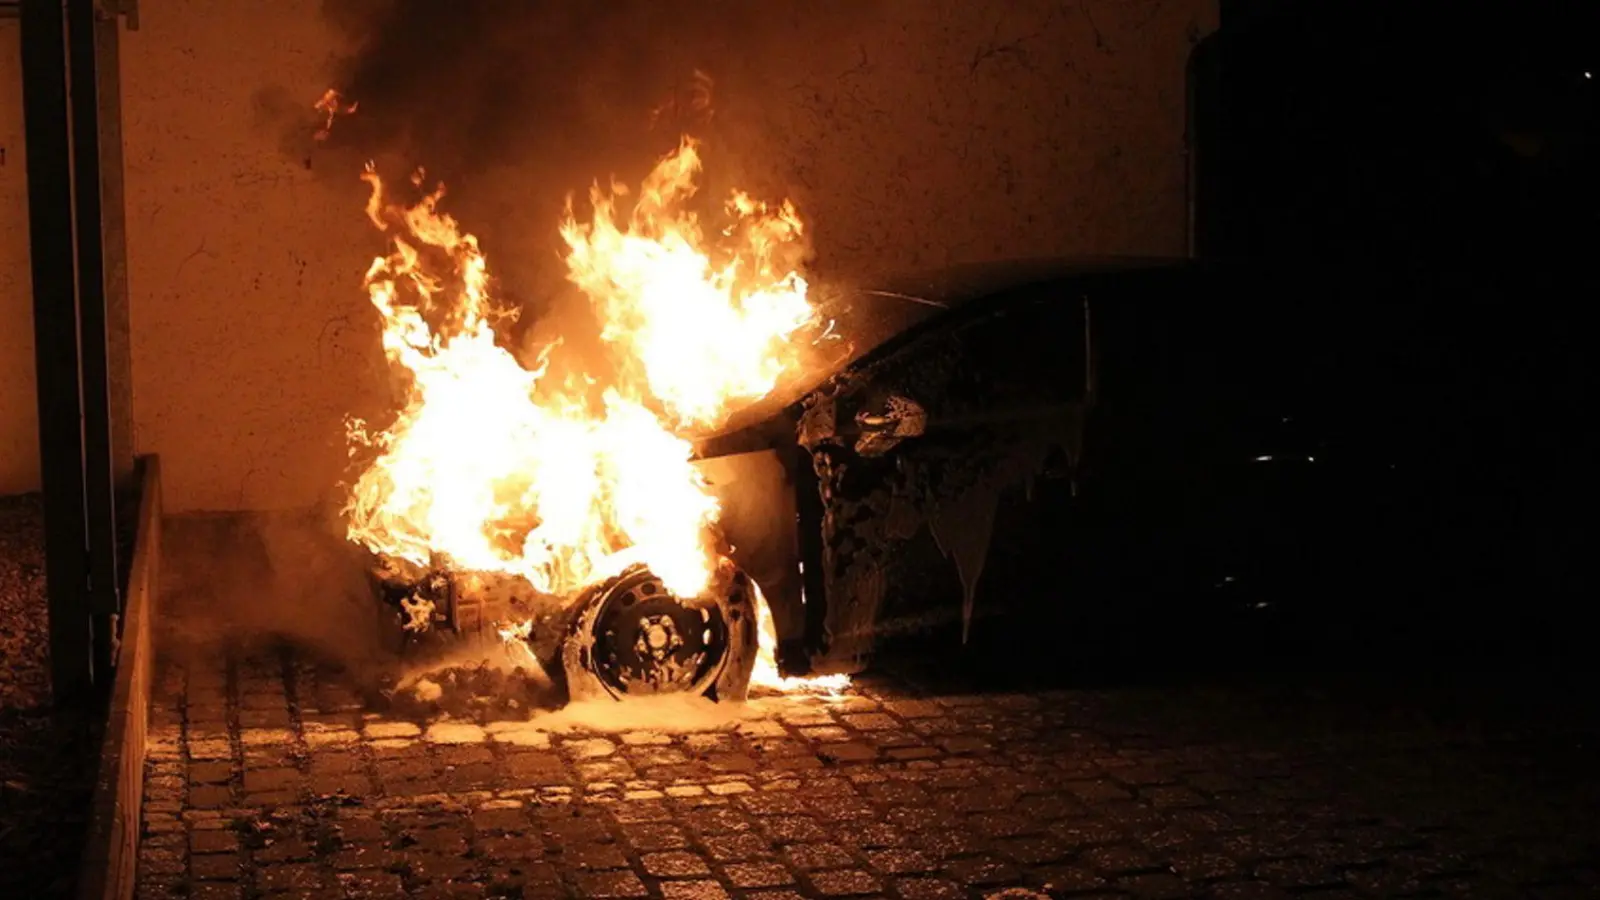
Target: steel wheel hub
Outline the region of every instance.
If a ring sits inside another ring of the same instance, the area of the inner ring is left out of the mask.
[[[659,578],[640,565],[590,590],[582,602],[564,653],[570,691],[575,699],[604,694],[616,699],[678,693],[717,695],[719,682],[731,675],[740,675],[739,694],[748,678],[746,645],[754,645],[752,594],[746,576],[735,571],[705,596],[682,599],[668,590]]]
[[[646,570],[630,571],[594,598],[599,607],[592,626],[591,667],[610,694],[645,695],[692,691],[713,676],[727,646],[727,625],[716,604],[700,598],[682,599],[671,593],[656,576]]]

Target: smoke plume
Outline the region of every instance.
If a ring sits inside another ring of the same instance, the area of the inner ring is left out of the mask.
[[[284,129],[284,148],[323,177],[351,180],[370,159],[392,184],[422,166],[428,186],[441,181],[449,187],[445,208],[484,241],[503,298],[523,306],[529,319],[549,319],[566,289],[556,226],[568,195],[575,195],[581,218],[589,185],[615,178],[632,185],[687,132],[704,142],[708,163],[701,194],[720,201],[733,184],[777,200],[786,192],[785,174],[742,150],[739,134],[758,127],[761,104],[789,74],[763,62],[795,34],[799,16],[816,17],[814,5],[785,0],[757,4],[732,0],[551,0],[511,3],[490,0],[326,0],[322,13],[349,49],[330,70],[330,87],[359,108],[351,115],[337,115],[323,140],[315,138],[324,116],[311,108],[317,97],[297,98],[292,114],[284,97],[260,100]],[[868,5],[863,2],[844,15],[828,10],[839,28]]]
[[[164,653],[178,659],[219,654],[231,647],[250,649],[277,641],[295,644],[307,658],[336,664],[369,677],[394,664],[399,643],[380,628],[380,610],[357,554],[353,554],[322,513],[288,515],[172,517],[166,524],[168,553],[163,566],[163,610],[160,641]]]

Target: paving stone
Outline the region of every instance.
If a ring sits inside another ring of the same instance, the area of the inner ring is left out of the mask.
[[[342,847],[333,854],[331,862],[336,870],[386,869],[393,867],[401,858],[400,854],[384,844],[376,842],[353,842]]]
[[[994,842],[994,848],[1002,855],[1021,865],[1034,866],[1058,862],[1073,856],[1073,850],[1066,843],[1051,835],[1041,835],[1007,839]]]
[[[816,890],[824,896],[850,896],[870,894],[880,890],[880,882],[876,876],[861,870],[831,870],[811,873],[809,879]]]
[[[637,775],[630,765],[622,758],[579,761],[574,765],[573,770],[579,782],[588,784],[591,788],[595,787],[597,782],[607,782],[616,783],[631,780]]]
[[[616,844],[602,843],[568,843],[564,841],[557,844],[560,854],[560,863],[564,866],[587,870],[619,869],[628,866],[628,859],[622,848]]]
[[[881,817],[881,812],[864,798],[853,796],[826,796],[812,798],[807,805],[817,818],[828,823],[837,823],[855,820],[874,820]]]
[[[292,790],[299,786],[302,778],[301,773],[292,768],[276,767],[258,769],[246,768],[243,774],[243,786],[246,793],[274,792]]]
[[[886,822],[845,822],[834,828],[836,838],[841,844],[862,848],[902,847],[910,845],[914,839],[908,833]]]
[[[199,809],[218,809],[230,805],[232,797],[231,789],[226,786],[216,786],[208,785],[193,787],[189,790],[187,800],[189,807]]]
[[[958,883],[944,879],[934,878],[906,878],[895,881],[894,888],[897,895],[905,900],[958,900],[967,896],[967,889]]]
[[[456,853],[421,852],[413,850],[401,854],[401,863],[408,868],[416,879],[436,884],[445,884],[463,879],[471,874],[477,862]]]
[[[645,897],[649,895],[649,891],[645,884],[632,871],[612,871],[580,874],[575,878],[580,896],[596,898],[628,898]]]
[[[656,853],[645,854],[640,860],[642,868],[646,874],[662,878],[679,878],[710,874],[710,869],[704,859],[692,853],[683,851],[665,851]]]
[[[506,771],[506,781],[511,784],[530,785],[541,785],[564,784],[571,780],[571,776],[561,759],[553,754],[535,751],[520,751],[507,754],[504,763]]]
[[[771,842],[761,835],[747,833],[706,836],[702,841],[708,854],[713,860],[724,861],[750,860],[772,856],[775,851]]]
[[[228,782],[232,778],[233,770],[232,762],[218,761],[197,762],[190,765],[188,770],[190,782],[197,784],[220,784]]]
[[[439,722],[430,726],[423,736],[424,740],[432,743],[449,745],[479,743],[485,740],[487,736],[483,728],[475,724],[455,722]]]
[[[730,895],[720,883],[712,880],[694,880],[692,881],[668,881],[660,883],[658,888],[664,900],[729,900]]]
[[[377,720],[365,723],[363,730],[368,738],[377,739],[411,738],[420,736],[423,731],[415,724],[410,722]]]
[[[450,881],[451,882],[435,882],[422,885],[417,890],[414,896],[422,900],[475,900],[486,896],[483,886],[475,883]]]
[[[737,727],[692,732],[550,733],[525,722],[415,724],[360,714],[360,696],[338,676],[290,661],[271,655],[240,669],[244,691],[234,693],[225,670],[213,673],[209,687],[177,694],[153,716],[138,889],[141,900],[174,897],[658,896],[664,900],[892,895],[901,899],[1004,896],[1014,886],[1050,896],[1099,893],[1135,897],[1393,896],[1412,892],[1467,896],[1594,896],[1600,878],[1582,863],[1594,842],[1588,813],[1600,799],[1587,763],[1563,758],[1600,728],[1553,738],[1537,729],[1492,743],[1481,728],[1367,720],[1359,727],[1300,711],[1307,703],[1258,704],[1241,688],[1214,692],[1066,690],[1034,694],[918,696],[884,684],[838,701],[786,696],[760,699]]]
[[[1035,867],[1031,872],[1034,882],[1053,894],[1063,895],[1095,891],[1107,885],[1105,879],[1091,869],[1076,865],[1065,864],[1039,867]]]
[[[244,728],[238,733],[238,738],[242,746],[249,748],[260,748],[264,747],[281,748],[294,742],[294,734],[288,728]]]
[[[1132,845],[1112,845],[1092,848],[1084,853],[1083,859],[1099,871],[1109,874],[1127,874],[1152,869],[1158,865],[1157,860],[1148,853]]]
[[[545,853],[542,843],[535,836],[523,834],[514,834],[483,837],[476,838],[475,845],[477,854],[490,859],[511,862],[543,858]]]
[[[730,863],[723,867],[728,879],[734,886],[742,888],[756,888],[781,886],[794,883],[794,879],[790,872],[780,864],[772,862],[762,863],[749,862],[745,863]]]
[[[462,855],[468,850],[467,832],[463,827],[447,824],[442,826],[408,829],[405,832],[407,846],[414,846],[427,853],[442,855]]]
[[[878,758],[880,752],[877,747],[865,743],[854,741],[849,741],[841,743],[831,743],[824,746],[817,751],[822,758],[844,763],[853,763],[868,762]]]
[[[668,823],[652,822],[641,822],[622,825],[621,829],[624,839],[640,852],[648,852],[683,848],[689,845],[688,836],[680,826]]]
[[[1208,885],[1207,896],[1219,900],[1287,900],[1291,895],[1279,888],[1266,882],[1252,881],[1226,881]]]
[[[320,752],[314,753],[311,757],[308,768],[311,775],[339,775],[362,771],[365,767],[365,761],[355,752],[332,751],[325,748]]]
[[[612,756],[616,751],[616,746],[611,740],[604,738],[590,738],[586,739],[574,739],[563,741],[561,745],[562,752],[576,759],[594,759]]]
[[[547,749],[551,746],[550,734],[535,727],[532,723],[518,722],[495,722],[486,727],[486,732],[495,742],[521,747]]]
[[[828,839],[828,832],[817,820],[808,816],[774,816],[762,818],[762,830],[777,843],[819,842]]]
[[[252,807],[277,807],[294,805],[299,799],[298,793],[293,791],[270,791],[272,792],[248,793],[244,796],[244,805]]]
[[[753,830],[756,820],[741,811],[730,807],[713,807],[693,810],[683,816],[684,821],[693,829],[704,835],[729,834]]]
[[[894,729],[900,727],[900,722],[891,716],[881,713],[857,713],[840,716],[842,722],[851,728],[861,731],[876,731]]]
[[[931,858],[918,851],[907,849],[884,849],[867,851],[865,855],[872,868],[879,872],[894,875],[913,874],[933,871],[938,867]]]
[[[185,868],[185,860],[181,852],[177,850],[162,851],[158,850],[141,848],[139,859],[139,870],[145,874],[154,876],[159,875],[168,876],[181,875]]]
[[[305,783],[306,790],[316,797],[344,794],[353,797],[359,797],[371,792],[371,779],[362,773],[348,773],[346,774],[330,774],[310,776]]]
[[[887,704],[888,711],[898,717],[906,719],[929,718],[942,715],[945,711],[939,704],[924,700],[894,700]]]
[[[529,827],[529,819],[524,809],[519,806],[479,809],[472,812],[471,819],[474,830],[479,833],[501,833],[517,831]]]
[[[313,854],[311,846],[299,837],[291,837],[275,840],[254,851],[252,859],[259,864],[266,864],[282,862],[295,862],[311,860]]]
[[[999,885],[1017,882],[1022,879],[1022,871],[1009,861],[992,854],[981,854],[974,856],[946,860],[943,865],[943,872],[952,879],[965,884],[977,886]]]
[[[792,845],[784,849],[783,856],[794,869],[803,871],[850,867],[855,864],[854,856],[845,848],[835,844],[818,843]]]
[[[1171,872],[1151,872],[1120,878],[1111,883],[1114,889],[1127,893],[1142,900],[1181,900],[1192,895],[1194,887]],[[1327,898],[1318,896],[1313,900],[1327,900]]]
[[[236,852],[239,848],[239,838],[234,832],[222,830],[201,830],[190,833],[188,844],[190,852],[195,854],[216,853],[229,853]],[[146,844],[150,843],[147,839]]]
[[[853,737],[853,733],[845,728],[830,724],[826,725],[803,727],[799,729],[801,734],[808,739],[816,742],[827,743],[840,743],[848,741]]]
[[[281,706],[271,708],[259,709],[245,709],[240,711],[239,718],[241,726],[245,728],[278,729],[288,729],[292,723],[289,711]]]
[[[300,894],[323,887],[323,878],[321,870],[312,863],[265,864],[257,869],[255,880],[257,887],[266,892],[279,891]]]

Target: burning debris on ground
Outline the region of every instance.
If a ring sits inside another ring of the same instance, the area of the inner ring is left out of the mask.
[[[394,717],[420,722],[428,722],[444,717],[454,720],[486,724],[493,721],[511,721],[528,718],[536,712],[558,707],[562,701],[549,678],[542,673],[515,666],[508,668],[485,658],[473,663],[460,663],[405,676],[380,692],[385,711]]]

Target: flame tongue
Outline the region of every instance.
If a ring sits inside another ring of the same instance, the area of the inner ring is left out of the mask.
[[[493,323],[504,314],[490,297],[487,260],[474,237],[438,209],[442,190],[407,208],[389,204],[381,179],[369,168],[364,177],[373,190],[366,210],[374,223],[390,234],[391,252],[373,262],[366,279],[369,298],[383,319],[383,346],[390,363],[410,377],[406,406],[386,430],[350,422],[351,449],[376,453],[353,487],[348,509],[348,537],[387,559],[522,576],[542,592],[567,597],[640,561],[681,597],[703,593],[714,571],[713,532],[719,508],[691,462],[691,446],[676,430],[716,426],[741,404],[763,397],[797,361],[791,338],[815,318],[797,263],[802,224],[787,202],[775,212],[739,193],[728,203],[730,226],[709,237],[688,207],[701,165],[696,145],[687,139],[644,180],[637,203],[625,217],[616,209],[625,189],[592,192],[593,220],[580,225],[570,211],[559,230],[568,247],[568,276],[593,302],[621,373],[612,385],[567,387],[545,383],[544,357],[530,370],[497,342]]]
[[[803,229],[794,208],[786,201],[776,213],[740,192],[726,206],[731,220],[720,246],[709,245],[694,213],[687,208],[701,165],[696,143],[686,138],[679,150],[662,161],[646,180],[628,222],[619,225],[615,204],[623,190],[592,190],[593,221],[580,225],[569,211],[560,231],[568,246],[569,277],[593,300],[604,324],[602,335],[621,355],[625,372],[643,378],[651,394],[660,400],[679,426],[715,426],[739,405],[762,398],[798,362],[792,336],[815,320],[804,279],[796,271]]]

